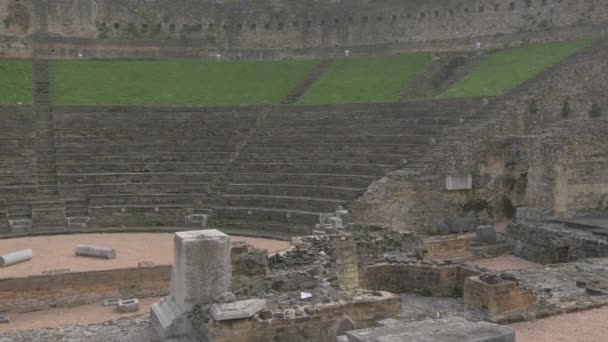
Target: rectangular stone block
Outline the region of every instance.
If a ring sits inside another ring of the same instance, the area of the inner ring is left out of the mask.
[[[211,314],[216,321],[232,320],[246,318],[253,316],[253,315],[266,307],[266,301],[262,299],[252,299],[250,300],[246,300],[229,303],[214,304],[211,309]]]
[[[197,304],[213,303],[220,295],[231,290],[231,276],[232,271],[230,250],[231,246],[229,236],[217,230],[203,230],[201,231],[189,231],[176,233],[174,243],[174,262],[172,270],[171,295],[177,304],[189,311]]]
[[[461,318],[452,317],[436,320],[428,320],[410,323],[400,322],[397,324],[373,328],[350,331],[346,333],[349,342],[397,342],[406,341],[445,342],[515,342],[515,332],[513,328],[484,322],[471,322]]]
[[[446,189],[450,191],[461,190],[472,190],[472,174],[463,174],[461,175],[450,175],[446,176]]]

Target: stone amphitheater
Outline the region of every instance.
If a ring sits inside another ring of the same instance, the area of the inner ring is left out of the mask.
[[[608,1],[604,0],[463,0],[458,2],[407,0],[236,1],[184,0],[0,0],[0,62],[17,60],[31,63],[31,103],[3,103],[1,94],[17,91],[0,81],[0,341],[200,341],[231,342],[546,341],[605,342],[608,293]],[[52,72],[55,61],[118,61],[212,60],[221,63],[313,59],[314,64],[277,103],[218,105],[60,103],[53,95],[59,81]],[[432,61],[398,92],[399,100],[306,105],[299,102],[341,59],[427,53]],[[442,91],[473,74],[482,61],[500,50],[588,38],[589,43],[499,94],[457,97],[423,96],[428,88]],[[0,79],[9,74],[0,66]]]

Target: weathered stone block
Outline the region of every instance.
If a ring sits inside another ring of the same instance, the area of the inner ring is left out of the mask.
[[[515,342],[515,332],[513,328],[484,322],[470,322],[461,318],[451,317],[437,320],[430,320],[408,323],[403,322],[394,325],[351,331],[346,333],[349,342],[388,342],[411,341],[444,342]]]
[[[5,315],[0,315],[0,324],[6,324],[10,323],[10,317]]]
[[[446,190],[452,191],[457,190],[472,190],[472,174],[463,174],[461,175],[450,175],[446,176]]]
[[[246,300],[229,303],[214,304],[211,308],[211,316],[217,321],[232,320],[246,318],[250,317],[265,308],[266,304],[266,301],[262,299],[249,299],[251,300]]]
[[[127,300],[121,300],[118,302],[117,309],[118,312],[125,313],[135,312],[139,311],[139,307],[140,308],[138,299],[129,299]]]
[[[232,276],[230,236],[216,230],[177,232],[174,239],[174,260],[172,271],[170,295],[151,307],[151,320],[154,330],[161,339],[182,336],[190,332],[190,323],[187,317],[196,304],[211,304],[224,293],[230,292]]]
[[[481,225],[483,226],[478,226],[476,229],[476,239],[481,242],[490,243],[496,243],[497,241],[497,235],[495,227],[491,225]]]

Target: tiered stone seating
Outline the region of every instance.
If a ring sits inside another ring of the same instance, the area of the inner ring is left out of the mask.
[[[83,107],[56,108],[55,121],[55,134],[57,169],[61,196],[72,203],[82,202],[74,207],[78,215],[91,215],[90,224],[95,226],[150,225],[183,225],[185,216],[201,208],[209,195],[209,189],[234,155],[238,143],[252,127],[258,114],[245,108],[233,113],[234,109],[224,108],[177,107],[173,110],[168,107],[91,108]],[[83,201],[88,208],[88,213],[82,210]]]
[[[461,100],[412,102],[408,103],[293,107],[279,107],[266,117],[222,177],[225,193],[216,195],[212,223],[236,230],[257,230],[256,234],[274,235],[269,232],[274,230],[284,233],[305,233],[310,231],[312,225],[319,222],[321,215],[333,212],[340,207],[348,207],[351,202],[364,193],[368,186],[388,173],[406,165],[415,168],[417,163],[423,164],[431,158],[430,148],[443,138],[442,133],[445,127],[459,125],[482,105],[480,98]]]
[[[37,198],[38,185],[36,147],[35,113],[30,106],[0,106],[0,160],[2,161],[0,171],[0,230],[9,233],[13,231],[12,226],[15,226],[17,231],[27,228],[31,225],[31,208],[27,203]]]

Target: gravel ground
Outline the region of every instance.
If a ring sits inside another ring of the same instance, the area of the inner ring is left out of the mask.
[[[139,262],[148,261],[158,265],[167,265],[173,263],[173,233],[114,233],[112,234],[85,234],[63,235],[16,238],[10,239],[0,239],[0,255],[23,249],[33,249],[34,256],[31,261],[0,269],[0,278],[21,277],[39,274],[43,271],[62,269],[69,269],[73,272],[92,270],[101,270],[132,267],[137,267]],[[114,248],[117,252],[117,258],[111,260],[81,257],[74,256],[74,247],[79,244],[86,244]],[[234,236],[232,241],[245,241],[258,248],[265,249],[271,253],[284,250],[291,244],[285,241]]]

